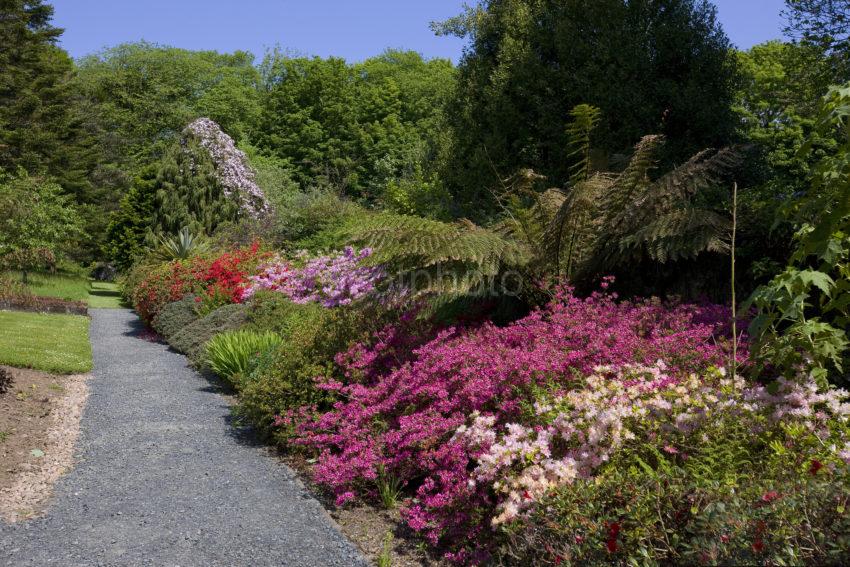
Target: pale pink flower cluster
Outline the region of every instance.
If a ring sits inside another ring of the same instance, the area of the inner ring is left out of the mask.
[[[199,118],[189,124],[184,130],[184,135],[191,135],[208,151],[215,165],[216,171],[227,197],[234,196],[239,199],[241,206],[247,213],[256,218],[270,211],[270,205],[261,188],[257,185],[254,172],[248,163],[247,156],[235,146],[233,139],[220,129],[217,123],[208,118]]]
[[[383,268],[365,265],[364,261],[374,253],[370,247],[358,251],[349,246],[339,253],[310,258],[305,252],[299,253],[299,259],[304,265],[296,268],[283,258],[278,258],[261,267],[259,275],[250,277],[250,284],[243,290],[242,299],[244,300],[261,290],[275,291],[288,296],[293,302],[301,304],[314,302],[330,308],[349,304],[375,292],[377,284],[384,276]]]
[[[509,423],[500,431],[495,430],[495,416],[474,413],[470,426],[461,426],[454,435],[476,455],[476,466],[469,485],[480,483],[491,486],[501,499],[492,523],[498,525],[513,520],[553,488],[593,477],[597,469],[628,444],[651,442],[671,454],[679,454],[676,446],[689,437],[701,434],[702,426],[730,418],[745,425],[756,433],[781,421],[801,424],[824,440],[830,437],[829,421],[846,424],[850,415],[847,391],[834,389],[821,393],[811,378],[803,378],[797,382],[780,380],[771,394],[765,386],[747,386],[743,380],[726,378],[722,370],[711,370],[708,375],[693,375],[681,380],[673,380],[666,373],[665,365],[660,361],[653,366],[629,365],[616,369],[600,367],[587,379],[585,385],[534,404],[538,423],[529,425]],[[836,457],[850,462],[850,442],[843,438],[844,446],[833,445]]]

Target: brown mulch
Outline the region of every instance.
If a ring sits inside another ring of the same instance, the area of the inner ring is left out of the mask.
[[[12,383],[5,393],[0,393],[0,517],[8,521],[14,521],[38,515],[49,498],[53,484],[73,463],[73,448],[79,432],[79,420],[87,394],[86,376],[59,376],[37,371],[4,367],[0,368],[12,376]]]
[[[278,457],[297,473],[303,484],[323,505],[345,535],[353,542],[370,561],[377,563],[380,556],[385,553],[385,548],[389,548],[390,564],[394,567],[448,567],[451,563],[429,551],[404,524],[397,510],[387,510],[365,503],[350,504],[340,508],[335,506],[331,497],[311,480],[310,465],[301,455],[278,452]]]

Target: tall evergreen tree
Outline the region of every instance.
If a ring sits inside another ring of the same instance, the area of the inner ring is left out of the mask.
[[[225,194],[225,189],[216,171],[215,163],[207,150],[201,146],[199,142],[191,138],[184,138],[172,148],[162,161],[156,179],[156,190],[148,240],[149,244],[153,243],[156,235],[174,235],[184,227],[189,227],[190,232],[210,234],[223,222],[236,220],[239,212],[239,204]]]
[[[88,176],[94,160],[81,116],[77,110],[71,85],[74,72],[73,63],[66,53],[55,45],[63,30],[52,25],[53,8],[42,0],[0,0],[0,166],[10,171],[22,167],[32,174],[47,174],[56,178],[65,191],[72,194],[82,203],[89,188]]]
[[[705,0],[484,0],[461,16],[435,25],[436,32],[470,38],[460,66],[457,95],[448,110],[456,141],[446,171],[447,180],[469,214],[482,214],[499,179],[527,166],[548,177],[551,184],[559,185],[569,180],[571,164],[566,126],[570,109],[583,102],[601,108],[604,117],[593,144],[609,154],[627,152],[646,133],[664,134],[668,141],[666,162],[681,163],[697,150],[726,144],[734,132],[734,116],[731,111],[736,77],[734,58],[729,41],[717,21],[715,8]]]

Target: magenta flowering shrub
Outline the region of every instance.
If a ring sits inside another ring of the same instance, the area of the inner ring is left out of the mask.
[[[489,323],[473,329],[448,328],[392,365],[394,345],[412,340],[390,328],[372,346],[358,345],[336,359],[346,372],[349,382],[322,385],[339,392],[341,400],[329,411],[301,424],[296,442],[320,452],[314,472],[317,481],[335,490],[338,504],[372,491],[380,474],[406,484],[414,495],[402,511],[409,525],[434,543],[473,538],[483,529],[488,529],[498,503],[491,486],[475,482],[471,472],[480,450],[455,434],[475,412],[492,417],[493,428],[520,420],[535,390],[545,386],[555,392],[569,390],[602,364],[615,370],[635,364],[651,365],[665,360],[665,379],[673,383],[693,373],[729,362],[728,309],[714,305],[688,305],[655,301],[617,302],[614,294],[596,293],[582,300],[565,288],[551,304],[502,329]],[[740,362],[746,362],[746,348],[741,348]]]
[[[215,165],[216,171],[227,197],[237,196],[243,209],[251,215],[256,218],[270,210],[270,205],[261,188],[257,185],[254,172],[248,163],[246,155],[236,147],[231,137],[224,133],[214,121],[208,118],[198,118],[184,128],[184,134],[192,135],[204,149],[208,151]]]
[[[349,304],[374,292],[377,284],[384,276],[382,268],[363,265],[363,261],[372,254],[372,249],[366,247],[358,252],[351,247],[346,247],[341,253],[334,255],[327,255],[306,259],[300,268],[281,258],[262,266],[259,274],[250,278],[250,282],[243,292],[243,299],[251,296],[258,291],[267,290],[283,293],[294,302],[302,304],[312,302],[319,303],[326,307],[335,307]]]

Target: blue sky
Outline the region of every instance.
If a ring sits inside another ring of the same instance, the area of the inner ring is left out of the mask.
[[[464,43],[457,38],[435,37],[428,27],[430,21],[443,19],[460,13],[463,0],[52,0],[55,10],[55,24],[66,29],[60,44],[74,57],[79,57],[119,43],[142,40],[191,49],[211,49],[228,52],[240,49],[262,56],[266,49],[278,45],[299,54],[327,56],[335,55],[358,61],[389,48],[413,49],[428,57],[447,57],[457,61]],[[780,36],[782,0],[715,0],[723,26],[734,43],[742,48]]]

